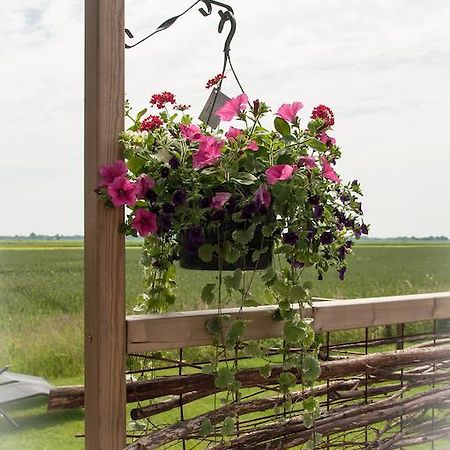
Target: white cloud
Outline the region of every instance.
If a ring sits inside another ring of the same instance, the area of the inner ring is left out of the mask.
[[[450,160],[446,134],[450,96],[450,4],[444,0],[431,0],[425,3],[417,0],[325,0],[317,2],[279,0],[270,2],[230,0],[237,17],[238,29],[232,45],[232,57],[242,83],[251,97],[260,97],[275,106],[282,102],[300,99],[305,105],[305,117],[315,104],[324,103],[333,107],[337,120],[335,134],[345,153],[339,168],[346,178],[360,178],[365,192],[365,210],[374,235],[423,234],[450,234],[450,214],[445,207],[450,186],[449,178]],[[0,133],[3,138],[0,176],[8,217],[0,226],[0,234],[31,233],[78,233],[82,231],[83,57],[83,12],[80,0],[24,0],[20,3],[0,4],[2,46],[1,91]],[[171,90],[198,112],[206,99],[205,81],[221,70],[224,35],[217,34],[218,15],[205,18],[193,9],[170,29],[127,52],[126,92],[135,108],[145,106],[152,91]],[[189,2],[178,0],[157,4],[145,0],[126,0],[127,25],[138,38],[152,31],[165,19],[180,12]],[[231,96],[239,91],[229,73],[224,88]]]

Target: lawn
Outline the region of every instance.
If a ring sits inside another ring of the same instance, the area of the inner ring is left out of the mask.
[[[0,367],[10,362],[12,370],[43,376],[55,384],[82,383],[83,360],[82,337],[83,312],[82,279],[83,251],[81,242],[38,242],[31,245],[23,242],[0,242]],[[346,280],[341,283],[335,273],[330,272],[323,281],[314,280],[314,296],[330,298],[352,298],[374,296],[446,291],[450,291],[450,245],[430,243],[390,243],[386,245],[381,242],[357,245],[350,262]],[[83,433],[82,411],[71,411],[46,413],[45,400],[35,399],[26,404],[12,405],[5,407],[23,428],[19,432],[12,431],[0,420],[0,449],[20,448],[33,450],[54,449],[83,449],[83,438],[72,438],[77,433]],[[177,310],[188,310],[202,308],[200,289],[205,280],[214,278],[214,273],[197,272],[178,269],[179,284]],[[127,248],[126,258],[127,270],[127,305],[130,312],[136,296],[140,291],[139,249],[134,245]],[[255,297],[264,298],[261,284],[256,284],[254,291]]]

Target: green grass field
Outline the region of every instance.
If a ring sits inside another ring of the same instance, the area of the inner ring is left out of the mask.
[[[0,245],[0,367],[11,363],[11,370],[43,376],[55,384],[82,383],[83,361],[83,306],[82,243],[74,241],[25,242],[3,241]],[[450,244],[391,242],[387,244],[378,242],[357,245],[350,261],[346,280],[342,283],[334,272],[328,273],[323,281],[314,281],[313,294],[318,297],[335,298],[352,298],[430,292],[450,291]],[[75,433],[83,431],[81,411],[71,411],[46,413],[45,400],[36,399],[24,405],[7,405],[7,409],[23,428],[18,432],[12,431],[0,419],[0,449],[18,448],[35,450],[54,449],[83,449],[83,439],[73,437]],[[180,270],[178,274],[178,302],[175,309],[182,310],[198,309],[203,307],[200,297],[200,289],[204,282],[215,277],[214,273]],[[126,258],[127,270],[127,305],[130,313],[135,298],[141,289],[141,277],[138,263],[140,252],[135,242],[127,248]],[[263,298],[262,285],[257,283],[253,291],[255,297]]]

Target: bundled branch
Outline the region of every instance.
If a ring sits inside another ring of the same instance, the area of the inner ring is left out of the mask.
[[[416,348],[372,354],[347,359],[323,362],[321,366],[321,372],[320,379],[324,380],[352,376],[360,374],[374,375],[401,367],[407,367],[421,365],[434,362],[450,360],[450,344],[437,347]],[[171,376],[133,382],[127,384],[127,402],[134,402],[172,395],[181,395],[198,392],[206,396],[219,391],[214,383],[214,376],[205,374],[188,374],[190,375]],[[73,408],[83,406],[84,402],[84,390],[83,386],[52,388],[49,397],[48,409]],[[279,375],[284,371],[278,366],[273,368],[269,377],[261,376],[259,369],[248,369],[239,371],[236,376],[242,387],[266,386],[277,384]]]

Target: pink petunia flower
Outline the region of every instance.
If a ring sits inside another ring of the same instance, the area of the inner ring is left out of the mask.
[[[225,136],[229,141],[234,140],[236,140],[239,136],[243,134],[243,131],[234,127],[230,126],[229,130],[228,131],[225,135]]]
[[[179,128],[180,128],[180,132],[183,137],[187,140],[192,141],[200,141],[203,137],[203,135],[200,128],[196,125],[192,124],[188,125],[184,125],[182,123]]]
[[[299,164],[300,166],[304,166],[311,169],[317,167],[316,163],[316,159],[312,156],[303,156],[299,158]]]
[[[223,121],[230,121],[239,115],[241,111],[245,110],[248,103],[248,96],[245,94],[241,94],[236,97],[229,100],[221,107],[216,111],[216,115]]]
[[[336,139],[332,137],[328,136],[329,135],[325,132],[321,132],[317,137],[318,137],[320,141],[324,143],[328,146],[334,145],[336,143]]]
[[[256,202],[257,202],[261,205],[267,208],[270,206],[271,202],[271,195],[266,185],[264,184],[263,184],[259,186],[255,192],[254,197]]]
[[[292,176],[294,169],[291,165],[283,164],[278,164],[280,165],[275,165],[271,167],[265,171],[266,177],[268,184],[273,185],[279,181],[290,179]]]
[[[124,177],[127,173],[127,167],[126,163],[122,160],[116,160],[113,164],[107,165],[102,165],[99,170],[99,173],[102,180],[101,186],[106,187],[113,183],[114,180],[119,177]]]
[[[107,191],[115,207],[125,205],[131,206],[136,203],[136,186],[131,181],[124,177],[118,177],[108,186]]]
[[[340,183],[340,179],[334,170],[331,165],[325,157],[320,157],[320,160],[322,164],[322,174],[325,178],[337,183]]]
[[[200,142],[199,148],[193,155],[193,167],[199,169],[208,166],[215,165],[221,157],[221,150],[224,144],[223,142],[213,137],[209,136],[203,138]]]
[[[297,114],[300,109],[303,108],[303,104],[300,102],[295,102],[291,104],[282,104],[279,108],[276,114],[278,116],[289,122],[294,123],[296,120]]]
[[[139,176],[135,183],[136,191],[136,196],[140,199],[145,198],[146,193],[150,190],[152,190],[155,186],[155,180],[147,175],[143,174],[143,175]]]
[[[224,206],[229,200],[231,198],[231,194],[227,192],[217,192],[214,196],[211,201],[210,207],[216,210],[222,210]]]
[[[258,151],[259,149],[258,145],[257,144],[254,140],[251,140],[247,145],[247,147],[246,148],[252,151]]]
[[[142,208],[137,210],[130,226],[137,231],[142,237],[146,237],[150,234],[155,233],[158,229],[157,221],[157,217],[154,213]]]

